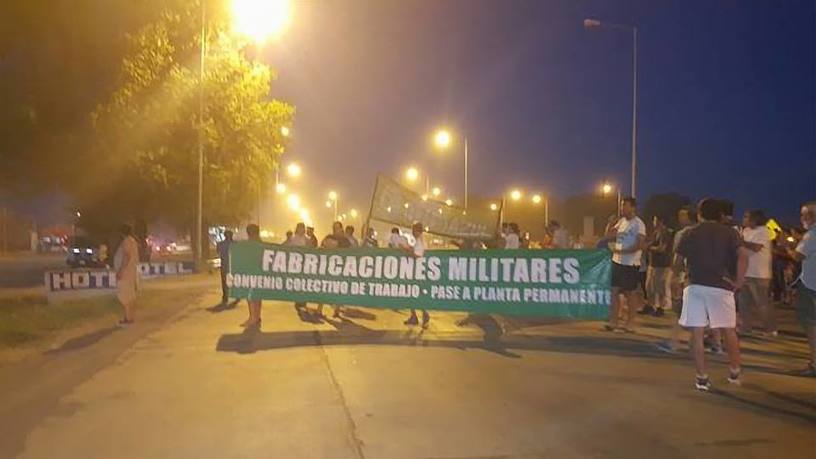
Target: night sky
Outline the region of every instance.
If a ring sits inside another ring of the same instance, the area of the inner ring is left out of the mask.
[[[280,72],[273,94],[297,105],[294,144],[285,159],[302,161],[314,200],[331,188],[351,197],[350,204],[365,207],[377,171],[397,176],[409,163],[431,171],[432,180],[461,200],[461,143],[444,157],[434,153],[429,139],[434,127],[444,124],[469,138],[471,193],[494,197],[513,186],[549,193],[558,199],[593,191],[606,178],[629,190],[632,34],[620,30],[582,28],[583,18],[636,25],[639,29],[639,159],[638,197],[645,198],[654,193],[677,192],[696,198],[708,195],[732,198],[740,209],[760,207],[787,218],[795,217],[800,202],[816,197],[816,11],[814,1],[722,1],[426,0],[422,1],[364,1],[299,2],[292,28],[259,56]]]

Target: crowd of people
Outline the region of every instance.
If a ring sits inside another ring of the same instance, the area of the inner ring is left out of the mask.
[[[797,315],[806,332],[811,354],[809,365],[799,373],[804,376],[816,376],[816,226],[816,203],[806,203],[801,210],[802,228],[784,232],[770,230],[766,224],[768,219],[762,210],[747,210],[739,224],[733,220],[734,206],[730,201],[707,198],[699,202],[696,209],[682,207],[677,214],[676,227],[670,227],[665,216],[654,216],[650,228],[638,217],[635,198],[623,198],[619,216],[610,217],[604,234],[595,247],[610,249],[612,260],[612,302],[605,332],[633,333],[636,315],[674,316],[669,340],[658,344],[660,350],[670,353],[679,352],[681,330],[691,331],[689,346],[696,368],[695,388],[706,391],[712,386],[706,370],[706,353],[728,354],[730,364],[727,382],[740,385],[742,373],[738,338],[749,335],[771,338],[778,336],[775,302],[796,303]],[[461,249],[579,248],[557,221],[550,221],[541,243],[531,243],[529,233],[522,233],[516,223],[505,223],[495,239],[487,241],[468,239],[451,241]],[[338,249],[358,247],[380,247],[375,230],[368,226],[361,241],[356,238],[354,226],[335,222],[330,233],[319,242],[313,229],[299,222],[283,243],[288,246]],[[427,246],[422,234],[426,231],[422,223],[414,223],[410,237],[394,226],[384,246],[403,251],[410,256],[423,257]],[[229,268],[228,250],[233,235],[227,231],[226,240],[218,247],[222,262],[223,302],[229,301],[225,275]],[[260,301],[254,300],[249,304],[249,317],[243,326],[250,327],[260,325]],[[250,240],[260,240],[257,225],[248,225],[247,233]],[[412,326],[421,324],[414,309],[404,324]],[[422,328],[427,327],[430,320],[429,312],[422,310]],[[323,305],[319,304],[316,311],[310,313],[323,320]],[[306,303],[296,303],[298,313],[308,313]],[[342,317],[342,305],[334,305],[334,317]]]
[[[663,352],[678,352],[680,330],[684,328],[692,331],[689,345],[696,367],[695,387],[706,392],[712,386],[706,370],[706,351],[721,355],[725,348],[729,361],[728,383],[741,384],[739,337],[751,335],[772,338],[779,336],[773,300],[795,301],[797,316],[807,335],[811,358],[806,368],[798,372],[803,376],[816,377],[816,234],[816,202],[806,203],[801,210],[802,231],[772,232],[766,225],[768,219],[762,210],[747,210],[740,225],[733,218],[734,204],[728,201],[708,198],[698,202],[696,213],[686,206],[677,213],[678,227],[675,232],[667,226],[663,216],[654,216],[651,232],[637,215],[635,198],[626,198],[621,203],[621,218],[611,218],[599,247],[608,246],[612,254],[612,304],[605,330],[618,333],[633,333],[633,322],[638,313],[661,316],[670,311],[676,315],[669,341],[658,345]]]

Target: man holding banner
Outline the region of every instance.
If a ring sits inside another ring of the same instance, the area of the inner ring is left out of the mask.
[[[404,251],[415,258],[420,258],[424,257],[425,251],[425,245],[423,237],[424,228],[421,222],[415,222],[412,227],[412,233],[415,240],[414,245],[410,247],[403,248]],[[415,309],[411,307],[410,311],[411,315],[404,323],[411,326],[419,324]],[[423,319],[422,320],[422,328],[426,329],[428,326],[430,318],[428,312],[422,308]]]

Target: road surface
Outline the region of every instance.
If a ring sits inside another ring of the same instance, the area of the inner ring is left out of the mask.
[[[716,391],[703,394],[692,389],[693,371],[685,355],[667,356],[653,351],[654,340],[666,333],[667,320],[650,319],[633,335],[604,334],[597,323],[539,323],[535,326],[501,318],[474,317],[459,326],[464,314],[435,313],[429,330],[404,327],[405,312],[352,308],[347,319],[318,324],[300,320],[289,303],[265,302],[262,331],[244,332],[237,326],[245,317],[244,306],[232,309],[210,308],[219,296],[214,285],[169,316],[145,321],[124,331],[112,331],[69,342],[62,348],[0,371],[0,428],[4,432],[0,457],[49,458],[431,458],[576,458],[588,457],[731,458],[813,458],[816,453],[816,380],[784,375],[784,369],[801,364],[806,354],[802,337],[786,336],[773,342],[746,340],[746,372],[742,388],[725,384],[726,367],[719,358],[711,371]]]

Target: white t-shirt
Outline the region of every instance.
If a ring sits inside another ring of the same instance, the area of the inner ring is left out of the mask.
[[[425,247],[424,240],[422,236],[417,236],[419,237],[415,237],[415,241],[413,246],[413,250],[414,254],[418,257],[423,257],[425,252]]]
[[[406,237],[396,233],[392,233],[389,239],[389,247],[394,248],[399,248],[406,247],[409,245]]]
[[[613,247],[617,250],[629,249],[636,244],[638,236],[641,235],[645,237],[646,233],[645,225],[639,217],[635,216],[630,220],[623,217],[616,223],[615,227],[617,231],[616,240]],[[613,253],[612,261],[619,264],[629,266],[641,266],[642,249],[628,254]]]
[[[812,226],[807,232],[795,250],[806,258],[802,261],[801,281],[809,290],[816,290],[816,226]]]
[[[138,248],[138,244],[133,236],[126,236],[119,246],[114,256],[114,269],[122,272],[122,279],[135,279],[137,275],[139,257]],[[126,253],[128,257],[128,264],[124,266],[125,257]]]
[[[308,245],[308,238],[304,235],[294,234],[285,244],[289,246],[293,246],[304,247]]]
[[[772,277],[771,258],[771,242],[769,230],[766,226],[758,226],[754,228],[745,227],[742,231],[742,236],[744,241],[763,245],[762,249],[758,252],[750,251],[748,265],[745,276],[752,278],[769,279]]]
[[[520,242],[518,234],[512,233],[512,232],[505,235],[505,249],[520,249]]]

